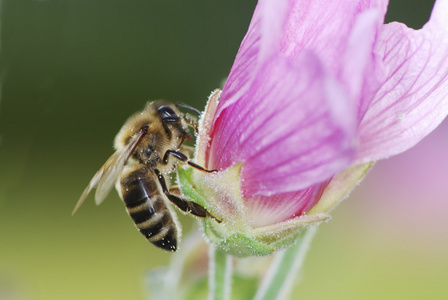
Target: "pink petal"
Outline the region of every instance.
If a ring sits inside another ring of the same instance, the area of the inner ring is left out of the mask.
[[[326,71],[338,79],[358,110],[358,120],[360,121],[375,94],[379,88],[383,78],[382,70],[378,69],[377,58],[372,54],[377,32],[384,21],[384,15],[386,11],[387,1],[358,1],[348,0],[346,1],[291,1],[295,4],[290,7],[290,12],[281,47],[282,52],[292,56],[304,49],[311,49],[319,58],[325,67]]]
[[[315,1],[304,0],[300,1],[290,1],[288,11],[288,15],[280,39],[280,51],[289,56],[294,56],[304,49],[310,49],[316,54],[323,63],[327,69],[331,70],[331,74],[337,74],[342,67],[341,54],[345,53],[347,42],[347,38],[351,31],[357,15],[359,12],[359,3],[353,0],[337,1]]]
[[[293,192],[282,193],[271,196],[255,196],[245,200],[245,205],[247,213],[248,221],[252,228],[261,227],[279,223],[307,213],[319,200],[328,184],[328,181],[323,184],[316,185],[299,191]]]
[[[350,68],[347,63],[360,68],[364,67],[366,63],[361,63],[352,57],[348,47],[352,47],[355,51],[362,52],[357,48],[373,44],[372,37],[373,22],[382,23],[388,0],[370,0],[316,1],[300,0],[280,1],[260,0],[256,8],[247,33],[243,40],[224,88],[219,107],[216,116],[218,117],[223,109],[239,100],[241,95],[250,87],[253,76],[269,57],[279,52],[290,57],[295,57],[305,49],[310,50],[316,54],[322,62],[326,70],[336,77],[345,75]],[[373,8],[376,12],[377,20],[372,20],[373,16],[369,16],[363,21],[359,21],[359,14]],[[365,32],[358,30],[356,38],[351,40],[352,44],[347,44],[352,34],[353,28],[357,24]],[[346,87],[349,92],[355,84],[352,79],[357,77],[357,73],[348,73],[352,75],[346,83],[351,86]]]
[[[224,109],[215,121],[208,160],[208,168],[225,169],[239,162],[244,162],[241,175],[244,180],[241,183],[244,196],[263,195],[267,196],[277,193],[296,191],[326,180],[349,165],[353,159],[355,130],[357,122],[353,107],[338,84],[322,70],[322,66],[315,56],[308,52],[304,52],[293,61],[282,55],[275,56],[263,66],[255,76],[249,89],[232,105]]]
[[[361,124],[360,131],[360,147],[357,157],[357,162],[362,162],[384,158],[405,151],[417,143],[439,125],[448,113],[448,0],[436,1],[430,21],[420,30],[413,30],[400,23],[393,23],[385,25],[379,35],[376,52],[382,59],[387,77],[386,81],[375,97]]]
[[[250,85],[254,74],[259,66],[263,57],[259,55],[261,44],[265,44],[263,48],[267,48],[269,43],[266,39],[270,40],[269,36],[275,36],[270,29],[278,27],[278,25],[274,25],[269,26],[266,22],[271,21],[275,24],[281,19],[285,12],[275,9],[271,11],[269,6],[263,5],[260,2],[256,7],[248,30],[241,44],[230,73],[226,81],[216,115],[217,118],[221,111],[239,99],[240,95],[245,92]],[[277,8],[282,9],[280,4]],[[265,39],[264,43],[261,39]],[[267,4],[271,3],[269,0]]]
[[[378,10],[366,10],[359,14],[354,23],[352,31],[348,39],[345,53],[341,54],[341,59],[343,66],[339,74],[339,76],[344,83],[348,93],[352,96],[352,100],[357,108],[357,118],[360,123],[374,97],[384,80],[384,76],[382,68],[373,52],[374,44],[375,46],[377,32],[382,24],[383,19]]]
[[[254,14],[248,33],[243,41],[223,91],[210,133],[211,141],[206,160],[207,167],[225,169],[239,162],[244,162],[242,173],[242,189],[246,196],[265,195],[295,191],[323,182],[352,163],[356,131],[359,121],[380,83],[374,75],[376,63],[372,53],[376,31],[383,19],[379,9],[366,10],[374,5],[365,1],[357,3],[349,0],[341,2],[289,1],[289,7],[275,6],[274,1],[260,1]],[[268,20],[272,27],[267,26]]]

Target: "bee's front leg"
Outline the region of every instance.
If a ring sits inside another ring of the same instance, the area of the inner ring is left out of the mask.
[[[163,163],[167,164],[168,162],[169,155],[171,155],[176,158],[199,170],[205,172],[210,173],[214,172],[218,172],[218,170],[208,170],[201,166],[193,162],[184,154],[176,150],[167,150],[163,158]]]
[[[188,115],[184,115],[183,118],[187,125],[188,126],[194,129],[195,133],[198,134],[199,132],[199,127],[198,123],[197,118]],[[201,112],[195,108],[192,107],[188,105],[181,103],[176,103],[176,106],[179,107],[185,108],[193,112],[199,116],[201,116]]]

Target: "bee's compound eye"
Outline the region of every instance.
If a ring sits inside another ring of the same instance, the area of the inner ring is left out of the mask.
[[[177,117],[176,113],[174,111],[171,107],[167,106],[161,106],[158,110],[158,111],[162,117],[163,118]]]

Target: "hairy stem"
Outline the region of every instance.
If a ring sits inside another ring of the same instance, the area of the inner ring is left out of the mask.
[[[277,255],[274,259],[268,273],[256,294],[254,300],[280,300],[288,299],[289,296],[294,283],[303,265],[304,260],[317,227],[313,227],[303,230],[297,243]]]
[[[231,285],[232,263],[232,257],[224,252],[218,249],[211,245],[209,249],[209,300],[226,300],[230,299]]]

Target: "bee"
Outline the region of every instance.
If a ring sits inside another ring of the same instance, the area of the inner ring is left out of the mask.
[[[167,201],[170,201],[181,210],[201,218],[209,217],[221,222],[202,206],[194,202],[186,200],[180,196],[176,187],[169,188],[164,176],[175,170],[177,160],[185,163],[203,172],[212,172],[216,170],[207,170],[191,161],[182,151],[188,149],[182,142],[191,140],[193,136],[187,127],[193,127],[197,133],[197,121],[180,113],[176,106],[163,101],[147,102],[144,110],[131,116],[125,123],[115,138],[114,145],[116,151],[93,177],[81,196],[73,211],[73,215],[86,199],[92,189],[96,186],[95,199],[97,204],[101,203],[111,191],[114,185],[125,205],[128,213],[134,222],[138,230],[154,245],[168,251],[176,251],[179,234],[179,228],[175,215]],[[177,104],[181,106],[199,112],[189,106]]]

